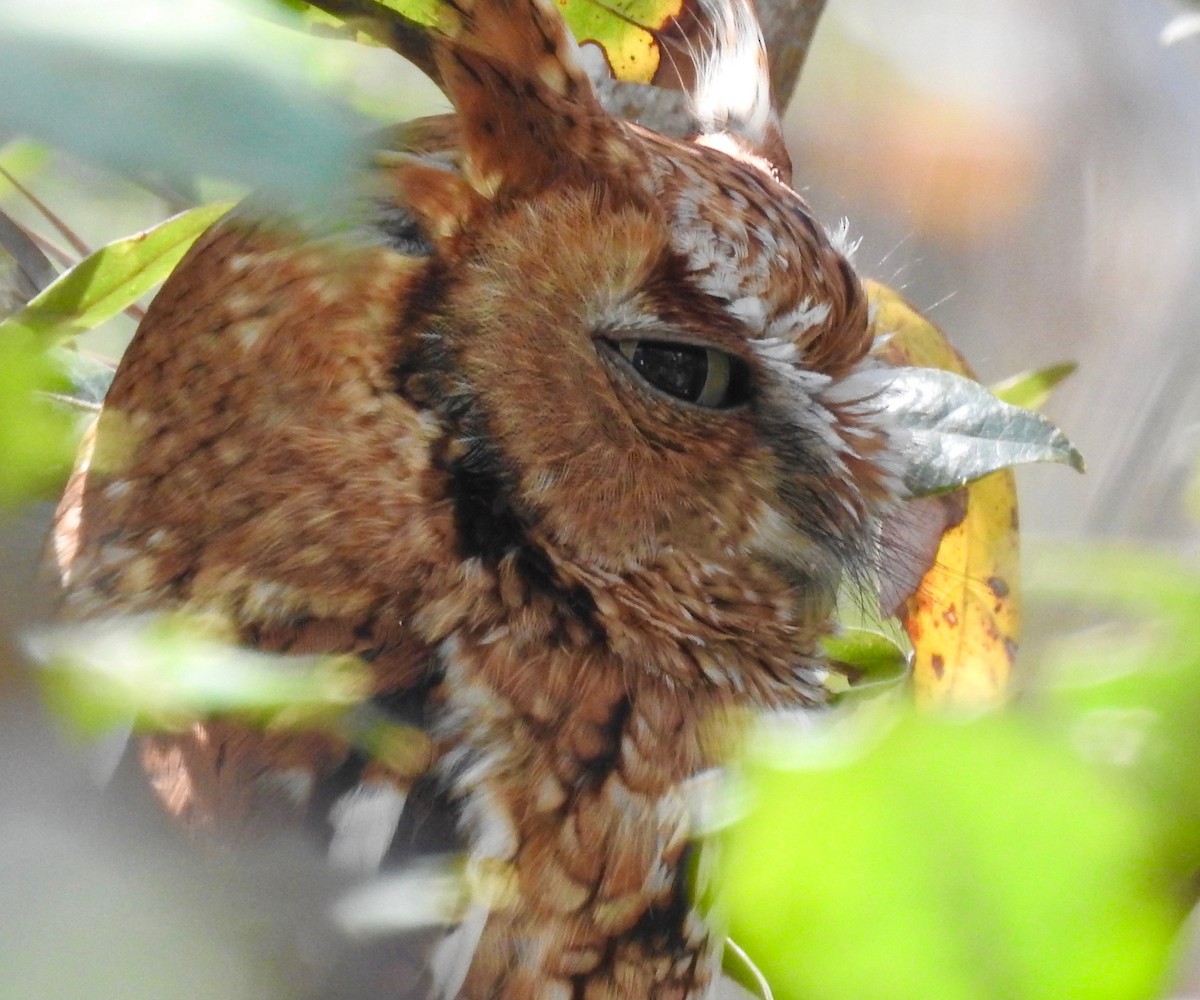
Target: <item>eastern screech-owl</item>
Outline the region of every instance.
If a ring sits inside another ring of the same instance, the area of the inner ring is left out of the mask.
[[[552,0],[447,0],[431,46],[454,116],[412,123],[371,166],[371,222],[353,237],[308,238],[279,220],[239,210],[201,238],[157,297],[123,360],[105,405],[90,472],[77,476],[59,519],[70,617],[179,609],[224,615],[245,645],[272,651],[357,653],[372,665],[377,706],[423,711],[439,749],[430,780],[457,812],[471,863],[506,871],[513,893],[504,907],[477,907],[432,961],[432,995],[469,1000],[697,998],[710,993],[720,942],[688,901],[684,860],[692,825],[684,785],[717,762],[745,710],[820,704],[827,667],[820,651],[841,577],[869,566],[879,519],[896,496],[895,441],[871,397],[878,383],[861,285],[843,254],[788,184],[762,62],[725,97],[730,78],[701,64],[693,91],[708,131],[684,142],[620,121],[602,109]],[[331,736],[268,734],[222,721],[142,741],[141,759],[165,808],[194,828],[236,832],[282,814],[339,823],[356,802],[394,825],[405,796],[383,764],[362,760]],[[758,31],[739,0],[727,18],[754,50]],[[379,861],[393,826],[359,852]]]

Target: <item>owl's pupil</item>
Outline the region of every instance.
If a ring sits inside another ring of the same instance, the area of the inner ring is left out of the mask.
[[[636,370],[655,387],[676,397],[691,402],[699,399],[708,376],[708,357],[705,349],[686,346],[639,342],[630,360]]]
[[[676,343],[641,340],[625,340],[618,343],[617,348],[640,376],[653,387],[678,399],[704,407],[717,408],[732,406],[744,401],[745,373],[741,362],[716,349]]]

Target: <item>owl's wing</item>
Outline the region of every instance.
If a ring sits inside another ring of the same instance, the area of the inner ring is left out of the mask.
[[[229,641],[283,657],[349,653],[368,661],[374,685],[363,711],[419,729],[437,682],[426,646],[406,625],[431,575],[443,526],[426,501],[431,429],[397,387],[390,366],[418,321],[406,296],[423,257],[407,215],[380,198],[355,242],[303,240],[285,224],[235,213],[206,233],[163,287],[130,345],[57,515],[53,541],[66,621],[176,612],[219,618]],[[376,866],[389,848],[416,769],[401,774],[368,760],[338,733],[270,731],[230,721],[202,721],[187,731],[144,738],[137,752],[161,802],[186,825],[236,838],[256,829],[307,825],[341,864],[362,870]],[[453,128],[431,121],[409,132],[409,153],[429,153],[434,170],[453,157]]]

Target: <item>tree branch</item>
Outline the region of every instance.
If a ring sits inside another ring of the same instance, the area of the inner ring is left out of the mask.
[[[771,81],[777,107],[781,113],[790,102],[802,71],[819,18],[827,0],[757,0],[757,6],[771,68]]]
[[[375,0],[305,0],[310,6],[346,21],[348,26],[353,27],[394,51],[412,63],[435,83],[440,85],[440,75],[435,64],[429,29]]]

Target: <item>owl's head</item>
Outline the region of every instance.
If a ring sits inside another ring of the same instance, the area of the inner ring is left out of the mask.
[[[436,52],[441,79],[458,112],[453,124],[414,126],[407,150],[381,159],[395,242],[424,260],[418,311],[406,320],[422,333],[401,365],[403,391],[440,412],[455,440],[446,462],[478,556],[497,559],[520,537],[564,562],[618,575],[671,558],[744,574],[765,567],[824,611],[840,574],[861,568],[875,515],[897,488],[888,466],[891,442],[871,403],[879,376],[865,356],[870,345],[865,298],[840,238],[827,233],[786,182],[790,167],[771,151],[779,147],[757,26],[741,4],[725,5],[717,26],[738,44],[714,51],[697,72],[692,98],[706,129],[690,140],[668,138],[619,120],[602,108],[552,3],[457,4]],[[725,63],[731,59],[744,75],[739,82]]]
[[[59,533],[82,553],[72,572],[76,602],[86,607],[221,606],[251,632],[337,622],[325,645],[370,646],[382,630],[415,625],[424,643],[447,636],[483,599],[521,615],[526,594],[551,610],[522,618],[532,633],[556,616],[580,620],[579,633],[631,651],[648,626],[666,647],[743,649],[764,642],[781,670],[812,653],[842,575],[864,569],[878,515],[894,498],[893,441],[873,399],[881,381],[870,360],[866,300],[844,251],[787,184],[756,23],[741,3],[713,23],[734,41],[700,63],[690,92],[702,127],[693,139],[672,139],[621,120],[603,109],[552,0],[463,0],[444,4],[434,43],[437,72],[457,114],[413,124],[375,161],[368,246],[347,252],[244,217],[220,225],[200,241],[155,301],[116,378],[99,436],[116,443],[88,480],[81,534]]]

